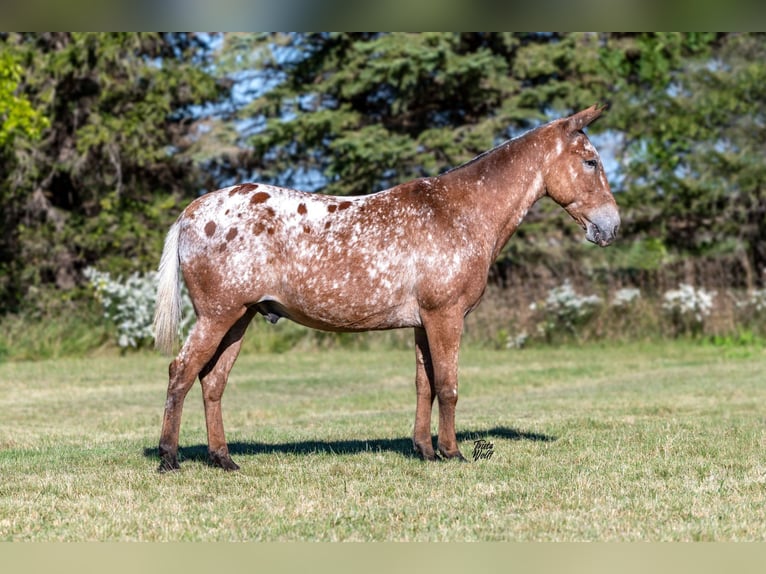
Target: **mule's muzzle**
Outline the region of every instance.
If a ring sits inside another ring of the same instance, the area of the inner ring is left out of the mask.
[[[608,245],[613,242],[616,237],[620,223],[620,217],[617,208],[613,206],[603,206],[590,213],[585,218],[586,239],[591,242],[603,247]]]

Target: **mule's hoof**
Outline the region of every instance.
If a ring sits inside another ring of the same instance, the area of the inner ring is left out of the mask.
[[[413,450],[416,456],[425,461],[438,461],[440,460],[432,448],[422,448],[417,445],[413,445]]]
[[[219,465],[223,470],[228,471],[238,471],[240,468],[233,460],[229,458],[229,459],[223,462]]]
[[[209,453],[209,457],[211,466],[219,467],[226,471],[235,471],[241,469],[231,458],[228,454],[224,455],[221,455],[217,453]]]
[[[460,462],[469,462],[462,454],[459,450],[451,451],[444,451],[440,449],[439,452],[442,457],[446,460],[456,460]]]
[[[172,472],[180,470],[180,466],[176,458],[168,459],[162,458],[157,470],[158,473],[163,473]]]

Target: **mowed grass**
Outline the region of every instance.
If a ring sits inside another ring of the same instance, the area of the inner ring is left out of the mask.
[[[468,463],[425,463],[412,456],[410,436],[414,417],[414,357],[412,352],[338,350],[243,356],[236,365],[224,398],[224,419],[232,453],[242,470],[229,474],[206,465],[206,434],[198,384],[187,397],[181,433],[181,472],[158,475],[156,449],[166,388],[166,359],[149,354],[0,364],[0,540],[119,540],[175,541],[302,540],[467,540],[572,541],[595,540],[766,540],[766,350],[756,347],[735,351],[686,343],[603,347],[528,349],[521,351],[462,350],[457,424],[463,453],[470,459],[476,438],[492,442],[492,457]]]

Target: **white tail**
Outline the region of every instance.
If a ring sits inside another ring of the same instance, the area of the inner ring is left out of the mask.
[[[179,275],[178,241],[180,229],[178,220],[170,229],[167,235],[158,271],[158,285],[153,326],[155,341],[155,347],[165,354],[171,354],[178,339],[178,327],[180,322],[181,306]]]

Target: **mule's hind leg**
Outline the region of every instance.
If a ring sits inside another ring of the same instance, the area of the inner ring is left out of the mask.
[[[215,355],[200,373],[208,438],[208,450],[211,464],[230,471],[239,469],[238,465],[231,459],[225,437],[221,408],[221,398],[228,380],[228,376],[239,353],[246,330],[256,311],[248,310],[246,314],[234,324],[223,339]]]
[[[160,463],[158,470],[162,472],[179,469],[177,457],[180,426],[184,399],[199,373],[215,354],[221,341],[231,326],[241,317],[241,313],[225,321],[200,316],[177,357],[169,366],[169,380],[159,447]]]
[[[425,460],[438,460],[434,451],[431,435],[431,414],[435,396],[433,376],[433,368],[426,333],[423,328],[415,328],[416,372],[415,384],[416,388],[416,413],[413,437],[413,447],[415,452]]]

